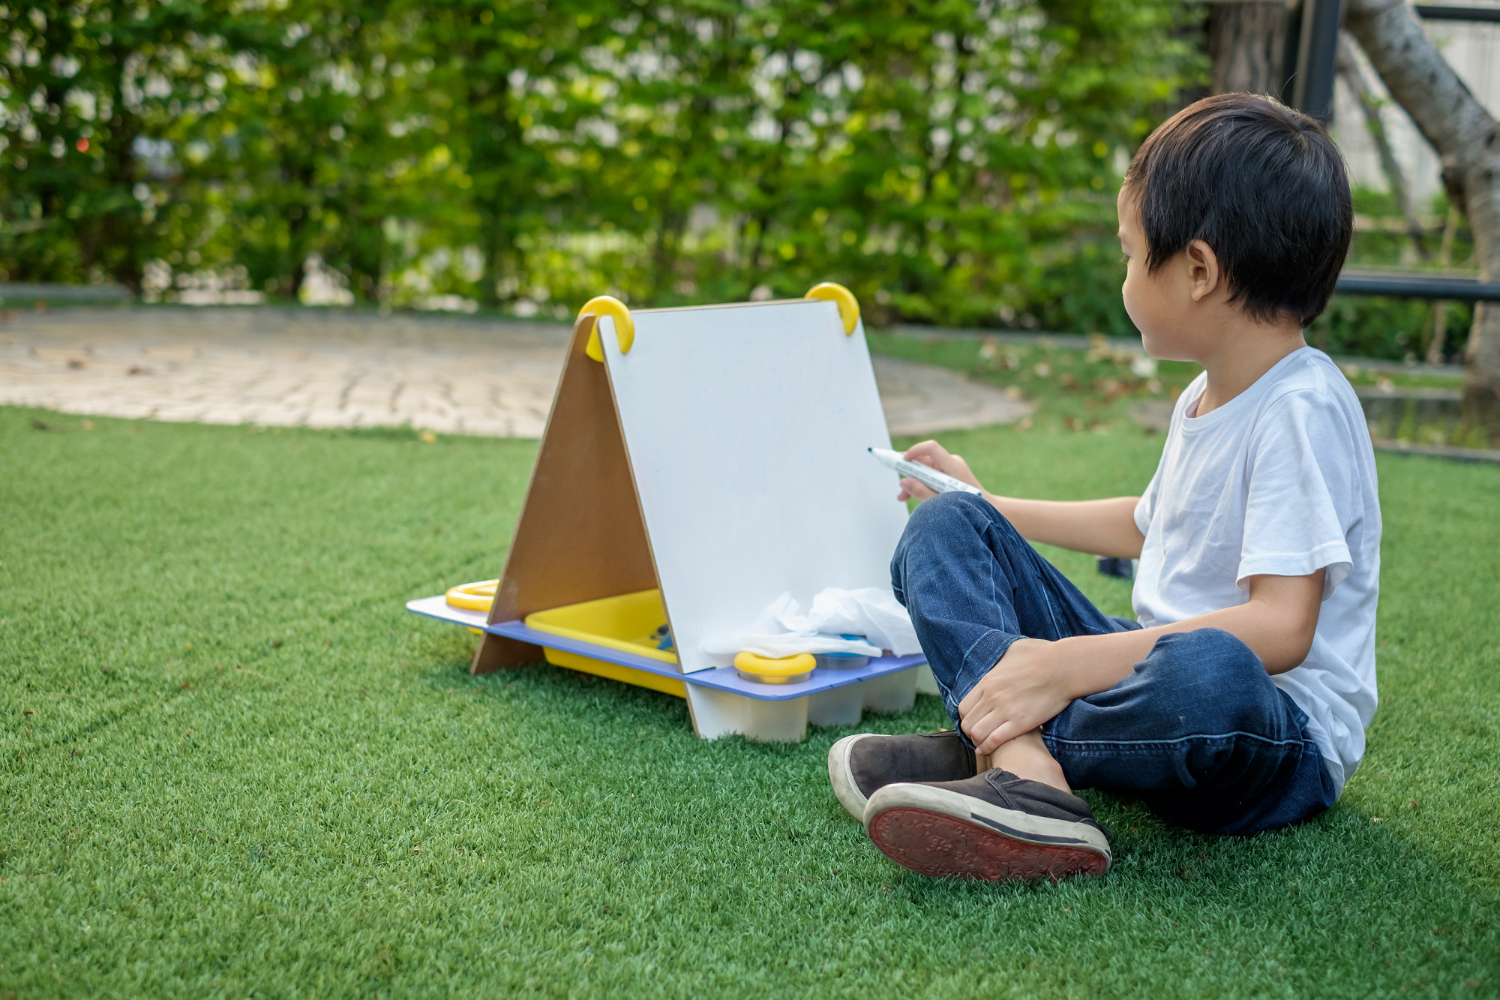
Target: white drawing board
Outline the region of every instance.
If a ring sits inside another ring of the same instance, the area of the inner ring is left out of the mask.
[[[632,312],[636,333],[628,354],[620,352],[613,317],[597,320],[611,389],[681,667],[687,673],[729,664],[730,656],[710,656],[702,646],[712,636],[745,631],[774,599],[788,590],[804,607],[824,588],[890,587],[889,562],[907,520],[906,507],[894,499],[898,482],[865,449],[891,446],[861,323],[848,335],[833,301],[801,301]]]

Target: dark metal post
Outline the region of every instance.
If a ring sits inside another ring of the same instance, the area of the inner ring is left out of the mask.
[[[1296,71],[1292,81],[1292,106],[1328,125],[1332,116],[1337,46],[1343,11],[1343,0],[1303,0],[1297,49]]]

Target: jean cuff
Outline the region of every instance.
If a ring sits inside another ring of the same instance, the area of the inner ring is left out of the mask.
[[[958,705],[979,681],[994,667],[1011,645],[1022,636],[992,629],[982,634],[966,651],[956,677],[945,693],[945,705],[951,718],[957,727],[960,721]]]

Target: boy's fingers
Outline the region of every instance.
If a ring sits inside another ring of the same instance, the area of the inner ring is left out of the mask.
[[[976,753],[988,755],[993,753],[1010,740],[1017,736],[1022,734],[1023,730],[1012,721],[1007,720],[995,728],[982,740],[975,740],[976,746]]]
[[[947,455],[946,450],[934,440],[929,440],[920,443],[907,450],[903,457],[911,461],[917,461],[935,468],[939,466],[941,459]]]
[[[922,501],[937,495],[936,492],[914,478],[906,477],[900,481],[902,493],[906,495],[902,498],[913,498]]]
[[[966,720],[965,731],[979,752],[990,752],[982,749],[986,742],[993,740],[993,734],[1003,725],[1003,718],[998,712],[986,708],[982,708],[974,714],[979,718]]]

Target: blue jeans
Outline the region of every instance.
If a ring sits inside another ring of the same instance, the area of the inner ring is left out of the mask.
[[[1091,787],[1140,796],[1167,821],[1205,833],[1249,834],[1290,824],[1320,813],[1334,803],[1334,788],[1300,707],[1273,684],[1257,656],[1239,639],[1220,629],[1165,635],[1127,677],[1108,690],[1076,700],[1042,727],[1045,743],[1074,788]],[[892,560],[894,594],[907,607],[950,716],[958,722],[958,704],[1019,637],[1053,640],[1140,628],[1136,622],[1104,616],[989,503],[975,495],[952,492],[925,501],[914,512]]]

